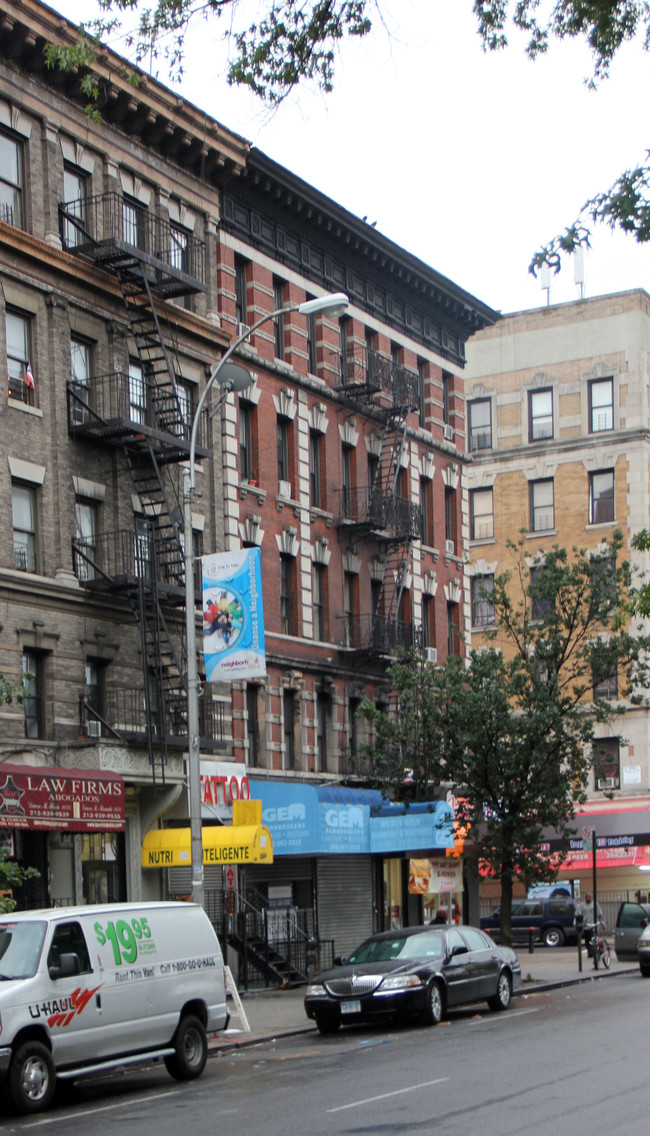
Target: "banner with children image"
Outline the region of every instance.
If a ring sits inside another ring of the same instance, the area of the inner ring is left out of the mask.
[[[207,681],[227,681],[265,676],[266,672],[260,548],[252,548],[210,555],[202,557],[203,635],[206,675]]]

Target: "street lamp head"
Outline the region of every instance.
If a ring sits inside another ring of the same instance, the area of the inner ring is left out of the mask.
[[[327,314],[333,317],[343,315],[349,306],[349,300],[346,294],[342,293],[329,294],[306,301],[300,304],[297,309],[300,313],[306,315]]]

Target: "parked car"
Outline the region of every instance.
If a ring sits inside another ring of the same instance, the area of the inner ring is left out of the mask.
[[[497,947],[480,929],[462,926],[452,927],[427,925],[384,932],[370,937],[347,959],[341,959],[339,965],[321,975],[308,987],[305,999],[306,1014],[323,1034],[334,1032],[342,1025],[393,1018],[438,1024],[450,1008],[485,1000],[495,1012],[509,1008],[513,992],[520,987],[521,969],[516,954],[508,948]]]
[[[634,901],[623,901],[618,909],[614,934],[614,940],[616,956],[618,961],[635,961],[640,957],[638,946],[642,931],[650,922],[650,904],[641,904]]]
[[[643,977],[650,977],[650,922],[642,931],[639,937],[637,947],[640,971]]]
[[[559,947],[568,942],[576,942],[576,930],[575,925],[576,903],[569,895],[557,895],[549,898],[529,898],[512,902],[511,912],[513,941],[523,941],[528,939],[529,929],[534,928],[534,941],[540,941],[549,947]],[[488,932],[498,942],[500,934],[500,909],[496,908],[489,916],[480,917],[480,928]]]

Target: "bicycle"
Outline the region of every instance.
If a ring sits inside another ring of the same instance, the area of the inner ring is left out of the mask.
[[[593,959],[594,969],[598,970],[601,960],[605,969],[609,969],[611,964],[611,950],[608,942],[598,930],[600,923],[586,924],[585,931],[591,931],[591,935],[587,942],[587,955]]]

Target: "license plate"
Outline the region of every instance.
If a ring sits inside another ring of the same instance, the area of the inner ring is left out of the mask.
[[[353,1001],[348,1001],[342,1002],[340,1008],[341,1014],[352,1014],[361,1012],[361,1005],[359,1000],[355,1000]]]

